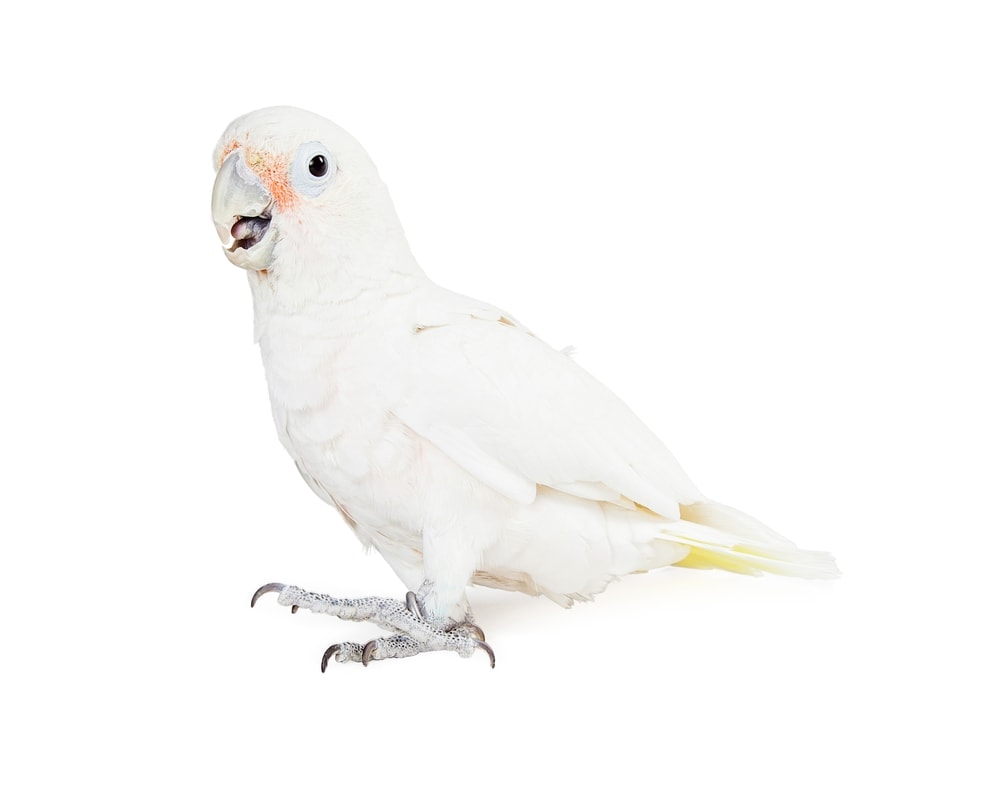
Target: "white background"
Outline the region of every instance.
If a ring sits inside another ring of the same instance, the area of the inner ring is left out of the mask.
[[[3,259],[2,748],[4,796],[148,797],[575,797],[624,796],[732,797],[996,796],[997,686],[998,288],[1000,29],[988,3],[854,3],[526,4],[232,3],[123,12],[91,3],[19,10],[4,28]],[[580,362],[617,391],[663,437],[704,493],[756,515],[803,546],[834,551],[845,576],[823,583],[673,570],[622,580],[594,602],[567,612],[546,601],[477,589],[472,598],[499,661],[434,654],[402,662],[317,668],[326,645],[373,631],[248,600],[255,587],[272,579],[345,595],[402,592],[391,574],[302,483],[272,430],[244,275],[223,258],[209,215],[214,142],[235,115],[274,103],[301,105],[336,120],[365,144],[389,186],[416,256],[435,281],[502,306],[556,346],[576,345]]]

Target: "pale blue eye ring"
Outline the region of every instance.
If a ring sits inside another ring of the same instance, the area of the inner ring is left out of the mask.
[[[336,162],[329,150],[321,142],[306,142],[299,147],[290,169],[290,178],[293,186],[300,195],[312,198],[318,197],[335,179],[337,172]]]

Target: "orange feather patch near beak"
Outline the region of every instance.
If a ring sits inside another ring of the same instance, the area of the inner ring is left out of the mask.
[[[239,148],[244,148],[244,161],[259,178],[273,199],[279,210],[285,211],[291,208],[295,203],[296,195],[289,182],[288,165],[284,159],[276,155],[244,146],[244,144],[234,139],[224,146],[221,157],[222,162],[230,153]]]
[[[232,139],[223,147],[219,161],[218,167],[221,167],[221,165],[225,160],[233,151],[242,146],[241,142],[236,139]]]

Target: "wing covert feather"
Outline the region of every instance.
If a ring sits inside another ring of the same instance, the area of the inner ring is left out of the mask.
[[[413,337],[413,357],[406,366],[411,374],[397,416],[419,435],[427,439],[480,480],[516,502],[531,503],[539,484],[582,497],[629,507],[637,503],[669,519],[679,519],[679,505],[704,500],[670,452],[626,404],[562,352],[556,351],[498,310],[477,303],[460,312],[451,307],[444,320],[419,326]]]

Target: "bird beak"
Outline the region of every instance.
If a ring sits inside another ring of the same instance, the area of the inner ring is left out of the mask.
[[[216,176],[212,199],[212,214],[217,232],[223,243],[226,256],[232,263],[245,269],[259,270],[266,269],[270,263],[276,238],[274,229],[271,225],[273,198],[254,171],[246,164],[241,148],[237,148],[225,158]]]

